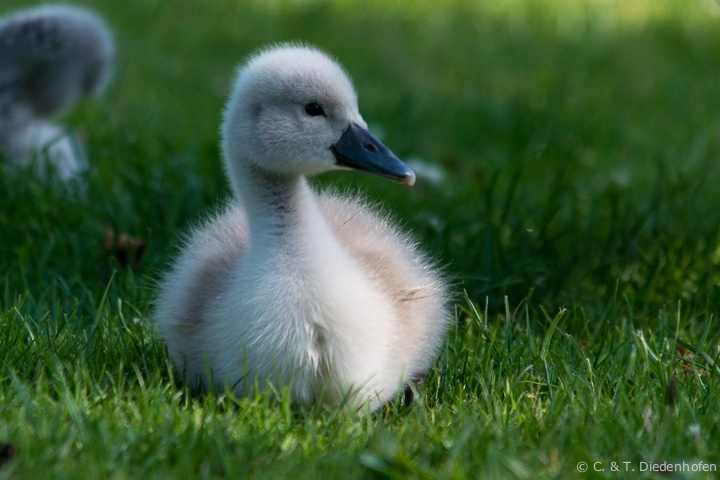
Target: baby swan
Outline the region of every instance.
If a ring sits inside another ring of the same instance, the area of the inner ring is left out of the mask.
[[[158,328],[166,340],[172,359],[188,380],[223,390],[227,385],[239,396],[267,386],[289,387],[292,401],[299,406],[340,404],[346,398],[353,407],[368,403],[372,410],[395,396],[402,387],[423,377],[444,340],[449,323],[445,283],[412,241],[361,200],[325,193],[315,194],[303,176],[340,168],[361,170],[412,186],[416,174],[370,133],[358,110],[355,91],[344,70],[322,52],[308,47],[281,45],[255,54],[240,68],[226,108],[222,127],[224,163],[237,201],[190,235],[174,266],[161,283],[155,314]]]
[[[35,159],[39,177],[46,177],[47,163],[52,164],[60,179],[68,181],[84,169],[85,161],[77,144],[60,128],[49,121],[52,117],[57,116],[88,95],[99,93],[109,80],[114,48],[110,32],[101,19],[85,9],[70,6],[54,5],[21,10],[0,19],[0,151],[13,165],[26,166]]]

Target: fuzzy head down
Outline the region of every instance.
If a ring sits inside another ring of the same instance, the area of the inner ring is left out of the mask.
[[[239,68],[225,112],[222,128],[223,148],[226,166],[231,180],[242,176],[237,170],[253,167],[278,175],[308,175],[335,168],[335,159],[329,148],[351,123],[367,127],[358,110],[357,97],[352,83],[343,69],[327,55],[313,48],[291,44],[281,44],[265,50],[253,56]]]

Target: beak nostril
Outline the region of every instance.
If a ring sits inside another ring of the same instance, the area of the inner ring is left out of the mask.
[[[366,150],[373,152],[376,151],[376,147],[373,145],[369,143],[367,143],[364,145]]]

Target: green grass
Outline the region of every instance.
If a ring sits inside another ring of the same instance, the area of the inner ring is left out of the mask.
[[[61,120],[86,140],[92,164],[86,195],[69,195],[63,189],[0,173],[0,478],[628,478],[628,473],[611,471],[611,464],[637,469],[632,478],[667,478],[640,470],[644,462],[720,463],[720,252],[720,6],[711,0],[553,1],[518,0],[425,2],[364,0],[275,2],[131,0],[124,2],[82,2],[102,13],[114,28],[119,51],[114,82],[103,97],[85,102]],[[329,173],[316,181],[359,190],[384,202],[455,277],[457,322],[418,402],[408,409],[393,404],[370,416],[349,417],[340,410],[296,411],[285,401],[270,403],[268,394],[242,400],[226,395],[194,395],[178,381],[149,315],[154,282],[171,259],[179,234],[230,194],[218,157],[218,122],[235,65],[259,45],[294,39],[318,45],[340,59],[356,82],[365,119],[402,158],[419,157],[444,167],[447,176],[439,185],[421,181],[411,190],[357,173]],[[142,260],[125,266],[104,246],[107,229],[147,241]],[[0,14],[29,2],[4,0]],[[671,478],[715,478],[717,473],[688,474]],[[587,462],[590,472],[578,473],[578,462]]]

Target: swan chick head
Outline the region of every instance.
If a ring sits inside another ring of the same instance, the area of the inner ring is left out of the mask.
[[[86,96],[100,93],[109,82],[114,54],[114,44],[110,30],[101,18],[87,9],[68,5],[45,5],[37,7],[20,10],[0,19],[0,121],[18,126],[24,122],[49,118],[62,112]]]
[[[241,189],[239,184],[249,167],[280,176],[310,175],[333,169],[349,168],[369,172],[403,183],[413,185],[415,173],[367,130],[367,125],[359,113],[356,93],[351,81],[343,69],[323,52],[310,47],[282,44],[253,55],[238,71],[234,86],[226,108],[222,129],[225,164],[236,192]]]

